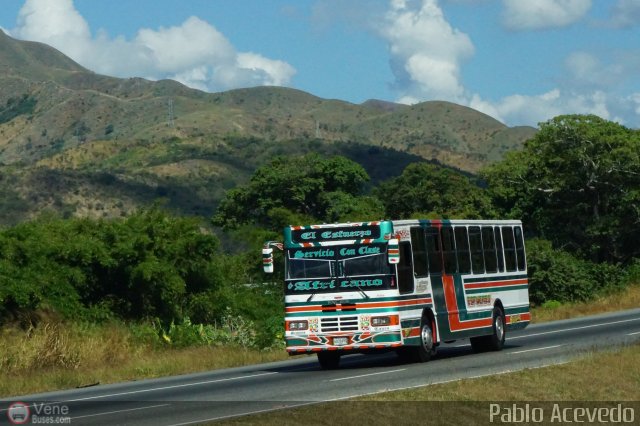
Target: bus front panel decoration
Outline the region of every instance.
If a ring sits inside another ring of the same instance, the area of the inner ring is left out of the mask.
[[[441,342],[469,338],[475,351],[501,350],[508,331],[526,326],[530,320],[526,259],[521,221],[508,220],[401,220],[286,227],[284,231],[284,243],[267,242],[262,253],[265,272],[273,272],[273,246],[283,251],[284,259],[285,311],[285,337],[287,351],[292,355],[316,352],[322,368],[337,368],[342,354],[394,350],[404,359],[427,362]]]

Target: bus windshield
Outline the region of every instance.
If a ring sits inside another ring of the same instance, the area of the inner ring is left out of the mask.
[[[354,287],[361,287],[365,289],[372,287],[381,288],[388,288],[391,282],[390,276],[394,273],[394,267],[387,262],[387,245],[383,243],[378,244],[360,245],[329,246],[287,249],[286,254],[286,281],[299,281],[287,285],[288,290],[296,289],[287,293],[299,293],[306,289],[315,292],[344,291],[350,290]]]

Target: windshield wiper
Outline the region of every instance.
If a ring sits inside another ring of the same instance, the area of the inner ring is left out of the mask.
[[[360,286],[356,284],[356,287],[360,293],[364,296],[365,299],[369,299],[371,297],[369,296],[368,296]]]

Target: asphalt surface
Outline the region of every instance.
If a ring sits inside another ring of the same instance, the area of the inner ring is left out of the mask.
[[[468,341],[464,340],[442,345],[434,359],[424,364],[401,363],[394,353],[370,355],[352,355],[343,357],[340,370],[321,370],[314,356],[294,357],[286,361],[149,380],[137,381],[32,395],[26,395],[0,400],[0,424],[8,424],[7,408],[18,400],[28,406],[31,416],[46,416],[76,425],[183,425],[214,421],[246,414],[344,399],[363,395],[508,372],[562,363],[587,351],[640,342],[640,309],[531,325],[524,330],[508,333],[504,349],[500,352],[474,354]]]

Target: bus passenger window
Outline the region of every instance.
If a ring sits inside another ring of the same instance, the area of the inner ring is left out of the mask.
[[[485,265],[483,252],[482,239],[479,226],[473,226],[469,228],[469,240],[471,255],[473,274],[481,274],[485,272]]]
[[[413,227],[410,229],[411,237],[411,243],[413,251],[414,267],[414,272],[417,277],[423,277],[428,275],[427,264],[427,255],[425,238],[423,228],[419,227]]]
[[[425,230],[426,243],[426,247],[428,258],[428,262],[429,272],[432,274],[438,274],[442,272],[442,255],[439,230],[434,227],[430,227]]]
[[[501,233],[501,228],[497,226],[494,228],[494,232],[496,243],[497,254],[498,264],[498,272],[504,272],[504,254]]]
[[[456,250],[458,265],[458,272],[462,274],[467,274],[471,272],[471,266],[469,248],[469,244],[467,234],[467,228],[463,226],[455,227],[455,234]]]
[[[456,258],[454,237],[453,232],[454,234],[453,228],[449,227],[443,227],[441,230],[442,246],[443,250],[444,266],[445,272],[449,274],[453,274],[457,272],[457,265]]]
[[[502,234],[504,246],[505,261],[506,267],[507,272],[512,272],[517,270],[516,263],[516,254],[514,238],[513,232],[513,228],[509,226],[502,228]]]
[[[487,273],[493,273],[497,272],[497,259],[495,242],[493,229],[489,226],[483,226],[481,231],[482,233],[482,241],[486,270]]]
[[[515,235],[515,239],[517,259],[518,269],[523,272],[526,268],[525,257],[525,251],[522,230],[519,226],[514,228]]]

